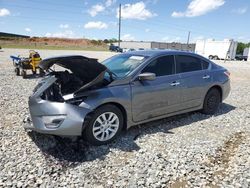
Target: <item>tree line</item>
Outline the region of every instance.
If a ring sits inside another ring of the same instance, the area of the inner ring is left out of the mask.
[[[250,41],[249,43],[245,43],[239,42],[237,48],[236,54],[243,54],[243,52],[245,48],[249,48],[250,46]]]

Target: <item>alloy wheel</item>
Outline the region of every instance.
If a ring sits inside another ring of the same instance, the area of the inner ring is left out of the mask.
[[[119,128],[119,119],[117,115],[115,113],[111,112],[105,112],[96,118],[95,122],[94,122],[92,131],[95,138],[98,140],[103,142],[104,141],[110,140],[111,138],[115,136]]]

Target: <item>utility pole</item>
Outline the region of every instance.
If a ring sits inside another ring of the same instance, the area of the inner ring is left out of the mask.
[[[119,4],[119,27],[118,40],[118,46],[120,47],[121,33],[121,4]]]
[[[189,30],[188,34],[187,45],[189,45],[190,37],[191,32]]]

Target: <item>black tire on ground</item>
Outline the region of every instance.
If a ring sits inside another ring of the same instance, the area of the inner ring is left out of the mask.
[[[20,69],[19,68],[15,68],[15,72],[18,77],[20,74]]]
[[[214,58],[214,56],[213,55],[209,55],[209,57],[208,57],[210,60]]]
[[[21,72],[22,77],[25,79],[26,77],[26,72],[27,71],[23,70]]]
[[[86,141],[92,145],[94,145],[98,146],[99,145],[103,145],[111,142],[121,133],[123,126],[124,122],[124,118],[122,113],[120,109],[117,107],[113,105],[109,104],[102,106],[101,107],[96,109],[95,111],[91,113],[86,117],[84,121],[84,125],[82,125],[86,128],[83,131],[83,137]],[[95,122],[98,118],[100,116],[105,113],[109,113],[111,112],[113,113],[118,117],[119,121],[119,125],[117,130],[114,136],[108,140],[102,141],[99,140],[94,136],[93,129]]]
[[[221,102],[221,95],[219,90],[215,88],[213,88],[208,91],[204,100],[203,106],[202,113],[209,115],[211,115],[215,114],[218,109]]]
[[[215,60],[219,60],[219,57],[217,55],[212,58]]]

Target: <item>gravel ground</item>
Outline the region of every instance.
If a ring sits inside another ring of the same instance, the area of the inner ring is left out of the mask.
[[[37,79],[25,79],[15,76],[9,55],[19,53],[26,55],[27,50],[4,49],[0,54],[0,89],[1,93],[0,104],[0,187],[32,187],[36,186],[47,187],[163,187],[250,187],[250,94],[250,63],[244,62],[217,62],[228,68],[232,75],[231,80],[232,91],[230,95],[221,106],[217,114],[213,116],[208,116],[198,113],[190,113],[156,121],[132,128],[122,134],[118,140],[111,144],[97,147],[90,146],[82,140],[55,137],[31,132],[24,132],[22,120],[28,113],[27,100],[37,82]],[[40,50],[42,57],[70,54],[79,54],[96,57],[102,60],[113,54],[106,52],[58,51]]]

